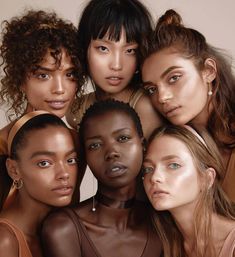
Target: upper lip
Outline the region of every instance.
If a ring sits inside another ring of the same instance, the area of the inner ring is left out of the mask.
[[[49,100],[45,100],[48,102],[66,102],[68,100],[64,99],[53,99]]]
[[[116,162],[114,163],[113,163],[107,166],[106,171],[109,171],[107,172],[111,171],[111,172],[115,170],[113,169],[121,169],[119,170],[124,169],[128,168],[127,167],[121,163],[117,162]]]
[[[150,195],[162,193],[169,194],[167,191],[161,189],[153,188],[152,188],[150,192],[152,194]]]
[[[166,106],[168,107],[163,107],[163,112],[166,114],[180,107],[178,106]]]
[[[109,75],[111,76],[107,76],[106,79],[113,79],[111,78],[123,79],[123,77],[119,75]]]
[[[67,188],[72,188],[74,187],[68,184],[64,184],[66,185],[60,185],[52,189],[52,191],[58,190],[69,189]]]

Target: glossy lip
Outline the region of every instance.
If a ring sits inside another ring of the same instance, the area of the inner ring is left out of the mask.
[[[120,163],[114,163],[110,165],[107,168],[105,173],[106,173],[108,177],[117,177],[122,175],[126,172],[127,168],[126,166]]]
[[[46,103],[53,109],[58,109],[56,110],[62,109],[64,108],[67,102],[67,100],[47,100]]]
[[[58,195],[65,196],[71,195],[73,192],[73,187],[68,185],[65,185],[57,187],[53,189],[52,190],[52,191],[57,193]]]
[[[180,106],[176,106],[174,107],[167,108],[163,110],[165,115],[165,116],[170,117],[176,114],[174,113],[177,112],[181,107]]]
[[[163,197],[167,195],[168,195],[170,194],[166,191],[159,189],[154,189],[150,191],[150,194],[152,198],[159,198]]]
[[[123,78],[119,76],[111,76],[104,78],[107,80],[108,84],[113,85],[111,86],[116,86],[120,84],[122,82]]]

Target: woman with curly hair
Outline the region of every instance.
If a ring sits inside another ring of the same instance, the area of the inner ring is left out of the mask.
[[[156,27],[154,36],[150,44],[150,48],[142,67],[143,84],[151,99],[154,106],[169,122],[177,125],[190,124],[207,128],[210,133],[216,142],[223,157],[224,164],[226,168],[226,174],[223,182],[223,187],[231,200],[235,201],[235,189],[234,184],[235,178],[235,174],[234,170],[235,166],[235,78],[232,71],[231,63],[220,50],[209,45],[206,41],[205,37],[199,32],[193,29],[183,26],[180,15],[173,10],[168,10],[159,20]]]
[[[2,61],[1,65],[4,71],[4,75],[1,80],[1,89],[0,94],[1,104],[7,103],[9,107],[8,112],[9,119],[12,120],[12,114],[18,118],[28,112],[35,110],[44,110],[52,113],[61,118],[63,117],[83,84],[83,74],[79,57],[79,50],[77,40],[77,30],[72,23],[62,20],[53,12],[36,11],[31,10],[26,12],[23,16],[15,17],[8,21],[3,22],[2,40],[0,50]],[[7,152],[7,139],[9,131],[15,122],[13,121],[8,125],[0,130],[0,157],[4,159]],[[2,173],[0,173],[0,186],[7,184]],[[5,195],[1,195],[0,198],[5,198]]]

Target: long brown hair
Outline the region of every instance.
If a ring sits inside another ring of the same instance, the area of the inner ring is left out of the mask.
[[[235,220],[235,210],[233,205],[223,191],[221,185],[224,175],[224,169],[222,160],[218,148],[213,140],[205,130],[200,129],[200,135],[195,130],[195,134],[186,127],[169,125],[155,130],[149,140],[149,144],[157,138],[166,135],[176,138],[183,142],[189,150],[193,158],[196,169],[197,168],[199,177],[202,184],[202,190],[196,207],[194,211],[194,233],[195,247],[194,249],[198,257],[209,256],[215,256],[214,253],[215,249],[212,240],[212,234],[211,217],[213,212],[229,219]],[[163,242],[165,257],[176,257],[185,256],[185,253],[183,245],[183,238],[174,220],[169,211],[163,211],[159,212],[154,212],[153,218],[153,222],[160,235]],[[206,171],[210,167],[216,171],[215,181],[210,188]]]
[[[211,97],[211,101],[213,108],[209,118],[207,128],[213,137],[219,147],[233,148],[235,145],[235,77],[232,71],[232,59],[221,49],[216,48],[208,44],[205,37],[201,33],[194,29],[186,27],[182,24],[182,20],[180,15],[172,9],[165,11],[165,14],[160,17],[158,21],[151,41],[149,45],[148,52],[145,58],[165,48],[173,47],[187,59],[192,59],[199,72],[201,72],[204,68],[205,59],[210,58],[216,62],[216,77],[212,83],[213,90],[213,94]]]

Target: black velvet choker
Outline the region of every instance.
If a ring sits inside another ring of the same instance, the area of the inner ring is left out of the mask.
[[[116,208],[117,209],[125,209],[130,208],[134,205],[135,199],[135,197],[132,198],[126,201],[121,201],[114,199],[108,197],[98,192],[97,193],[95,196],[95,200],[100,203],[108,207]]]

